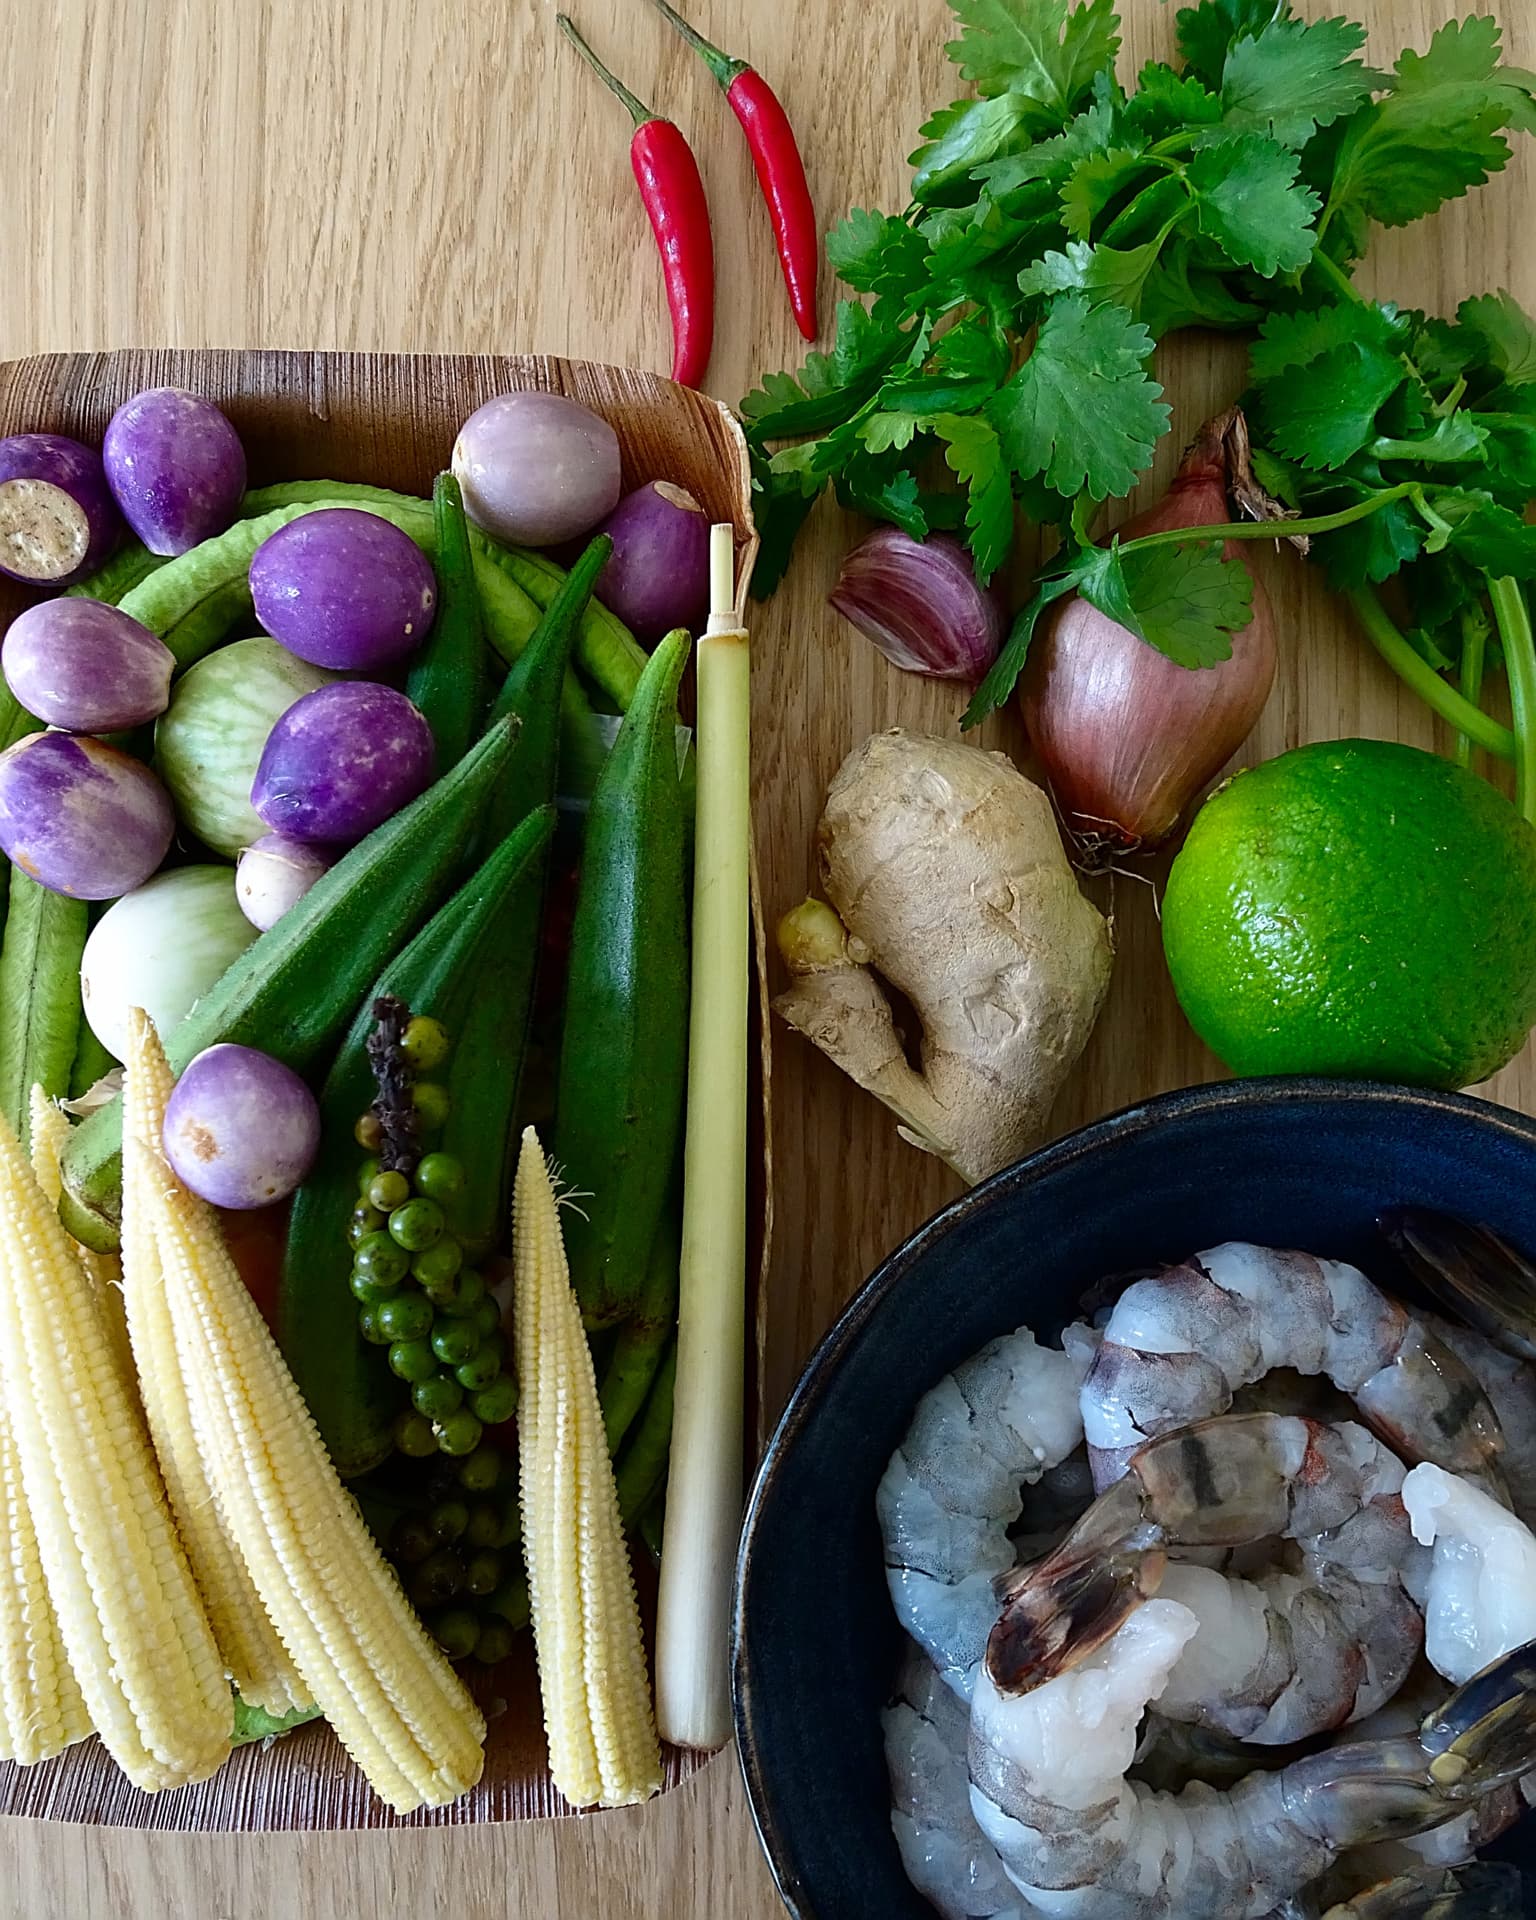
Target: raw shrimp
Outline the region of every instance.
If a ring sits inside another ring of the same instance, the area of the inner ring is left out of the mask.
[[[1022,1512],[1023,1488],[1066,1459],[1083,1440],[1078,1394],[1097,1339],[1086,1327],[1067,1328],[1062,1349],[1040,1346],[1027,1326],[990,1343],[924,1396],[880,1483],[877,1498],[889,1589],[898,1618],[956,1692],[965,1698],[999,1609],[992,1581],[1014,1565],[1018,1553],[1008,1534]]]
[[[1257,1920],[1316,1880],[1344,1849],[1429,1829],[1536,1763],[1536,1649],[1514,1651],[1459,1690],[1413,1734],[1328,1748],[1269,1773],[1254,1773],[1226,1793],[1195,1783],[1176,1796],[1156,1793],[1125,1779],[1144,1706],[1156,1699],[1199,1623],[1180,1602],[1155,1597],[1133,1612],[1088,1660],[1022,1696],[1003,1695],[983,1668],[976,1681],[970,1748],[973,1809],[1018,1888],[1044,1914],[1092,1920]]]
[[[1510,1354],[1528,1361],[1536,1360],[1536,1267],[1513,1246],[1490,1229],[1426,1210],[1403,1208],[1382,1215],[1380,1229],[1411,1273],[1444,1305]]]
[[[1400,1687],[1419,1652],[1424,1629],[1403,1578],[1423,1553],[1414,1545],[1400,1495],[1405,1471],[1394,1455],[1354,1422],[1333,1427],[1291,1416],[1263,1413],[1217,1417],[1150,1441],[1047,1559],[997,1582],[1003,1609],[988,1642],[986,1662],[990,1678],[1004,1691],[1019,1692],[1070,1668],[1107,1638],[1153,1592],[1183,1603],[1200,1627],[1160,1688],[1160,1712],[1259,1744],[1286,1745],[1373,1711]],[[1170,1549],[1233,1545],[1277,1535],[1295,1543],[1300,1567],[1269,1569],[1250,1579],[1191,1565],[1169,1565]]]
[[[1415,1467],[1404,1480],[1401,1496],[1417,1540],[1434,1548],[1425,1601],[1426,1653],[1436,1670],[1454,1683],[1463,1682],[1509,1648],[1536,1639],[1536,1536],[1514,1515],[1466,1481],[1428,1464]]]
[[[1228,1243],[1157,1276],[1134,1282],[1116,1302],[1082,1392],[1083,1423],[1099,1487],[1117,1480],[1135,1449],[1155,1435],[1226,1410],[1236,1390],[1278,1367],[1327,1376],[1393,1450],[1413,1460],[1428,1459],[1497,1487],[1502,1436],[1488,1399],[1464,1365],[1415,1316],[1346,1264],[1244,1243]]]
[[[1425,1323],[1468,1368],[1486,1394],[1500,1424],[1505,1444],[1502,1462],[1512,1508],[1527,1526],[1536,1525],[1536,1367],[1497,1345],[1472,1328],[1455,1324],[1430,1313],[1423,1316]]]
[[[1327,1908],[1320,1920],[1519,1920],[1525,1910],[1520,1870],[1507,1864],[1481,1863],[1463,1868],[1437,1871],[1425,1877],[1406,1873],[1374,1884]],[[1297,1920],[1316,1909],[1296,1907]]]
[[[1024,1920],[1035,1911],[1009,1880],[995,1849],[981,1832],[971,1805],[967,1767],[969,1709],[945,1684],[929,1660],[914,1645],[904,1663],[898,1693],[882,1720],[893,1801],[892,1826],[909,1880],[947,1920]]]

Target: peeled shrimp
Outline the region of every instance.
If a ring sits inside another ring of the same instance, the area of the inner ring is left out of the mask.
[[[1027,1327],[990,1343],[924,1396],[880,1483],[877,1500],[891,1598],[902,1627],[923,1647],[948,1684],[965,1699],[998,1612],[993,1579],[1013,1566],[1018,1552],[1008,1533],[1021,1514],[1024,1489],[1067,1458],[1083,1441],[1079,1394],[1096,1339],[1087,1328],[1067,1328],[1064,1350],[1039,1345]]]
[[[1271,1773],[1254,1773],[1225,1793],[1195,1782],[1177,1795],[1155,1793],[1125,1779],[1144,1707],[1157,1698],[1199,1622],[1180,1602],[1154,1597],[1130,1615],[1086,1661],[1024,1695],[1004,1696],[983,1667],[976,1680],[970,1751],[973,1810],[1016,1886],[1043,1914],[1093,1920],[1257,1920],[1314,1882],[1344,1849],[1432,1828],[1536,1762],[1536,1650],[1518,1649],[1461,1688],[1413,1734],[1328,1748]]]
[[[1536,1536],[1516,1517],[1477,1488],[1435,1466],[1422,1464],[1406,1476],[1401,1495],[1417,1540],[1434,1548],[1425,1599],[1426,1653],[1437,1671],[1453,1682],[1463,1682],[1509,1648],[1536,1639]]]
[[[1109,1636],[1132,1609],[1154,1592],[1183,1603],[1199,1628],[1167,1675],[1158,1700],[1161,1713],[1263,1745],[1287,1744],[1372,1712],[1401,1686],[1422,1645],[1422,1620],[1403,1583],[1404,1570],[1424,1557],[1412,1539],[1400,1494],[1405,1472],[1393,1454],[1355,1423],[1331,1426],[1290,1416],[1264,1413],[1216,1417],[1151,1441],[1134,1455],[1125,1475],[1100,1496],[1053,1554],[999,1582],[1004,1607],[987,1644],[987,1669],[1000,1689],[1017,1692],[1068,1669]],[[1168,1564],[1170,1549],[1232,1545],[1277,1535],[1295,1543],[1300,1565],[1267,1570],[1250,1579],[1197,1566]]]
[[[947,1920],[1023,1920],[1035,1912],[1008,1877],[994,1847],[981,1832],[971,1805],[966,1758],[970,1719],[968,1708],[945,1684],[927,1658],[913,1646],[903,1668],[898,1695],[881,1719],[893,1799],[892,1826],[909,1880]]]
[[[1243,1243],[1228,1243],[1157,1276],[1135,1282],[1118,1299],[1083,1387],[1081,1413],[1099,1487],[1118,1479],[1130,1457],[1148,1438],[1225,1411],[1237,1390],[1279,1366],[1326,1377],[1351,1399],[1365,1422],[1404,1458],[1430,1461],[1498,1488],[1502,1436],[1491,1405],[1471,1373],[1413,1313],[1381,1292],[1358,1270],[1342,1263]]]

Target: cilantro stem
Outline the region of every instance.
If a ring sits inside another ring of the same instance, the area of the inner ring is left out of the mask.
[[[1453,728],[1498,757],[1513,761],[1516,757],[1516,736],[1459,694],[1413,648],[1388,615],[1374,588],[1367,586],[1351,590],[1347,596],[1372,644],[1398,676]],[[1536,661],[1532,678],[1536,681]]]
[[[1329,256],[1323,251],[1321,243],[1331,208],[1325,214],[1317,229],[1318,243],[1309,265],[1328,281],[1341,299],[1356,303],[1364,303],[1364,299],[1347,273]]]
[[[1516,806],[1526,820],[1536,826],[1536,638],[1533,634],[1530,613],[1518,580],[1507,576],[1490,582],[1490,595],[1500,633],[1511,702],[1515,741]]]
[[[1466,609],[1461,616],[1462,644],[1460,670],[1460,689],[1463,696],[1474,706],[1480,707],[1486,648],[1487,624],[1481,610]],[[1467,769],[1471,768],[1475,744],[1465,732],[1458,734],[1456,756],[1458,764]]]
[[[1173,544],[1251,539],[1272,540],[1329,533],[1371,516],[1392,502],[1418,493],[1417,483],[1407,482],[1374,493],[1349,507],[1325,515],[1279,521],[1249,521],[1193,528],[1169,529],[1124,542],[1120,551],[1129,553]]]

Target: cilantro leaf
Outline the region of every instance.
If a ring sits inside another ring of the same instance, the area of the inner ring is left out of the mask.
[[[916,476],[905,468],[891,469],[878,460],[849,460],[837,482],[837,497],[845,507],[894,524],[914,539],[923,539],[931,529],[932,522]]]
[[[1062,188],[1060,197],[1064,221],[1069,232],[1078,239],[1089,239],[1095,222],[1123,192],[1146,174],[1146,162],[1138,150],[1127,147],[1116,147],[1103,152],[1092,154],[1080,161]]]
[[[1405,51],[1396,64],[1394,89],[1380,100],[1360,108],[1345,126],[1334,157],[1324,227],[1340,220],[1342,241],[1352,253],[1363,251],[1366,223],[1401,226],[1424,216],[1503,169],[1511,155],[1503,128],[1536,126],[1531,75],[1499,66],[1500,32],[1496,20],[1473,15],[1437,30],[1424,54]]]
[[[1127,98],[1121,114],[1122,123],[1152,143],[1176,133],[1221,121],[1223,104],[1194,74],[1180,74],[1164,63],[1149,62],[1140,70],[1135,91]]]
[[[827,430],[848,419],[877,389],[886,370],[912,342],[911,336],[877,322],[869,310],[857,302],[845,301],[838,304],[833,348],[829,354],[813,353],[806,357],[798,378],[786,372],[768,375],[760,388],[746,395],[740,406],[752,438],[760,442]]]
[[[1312,469],[1338,469],[1373,438],[1377,413],[1407,377],[1402,361],[1376,348],[1350,341],[1321,354],[1308,365],[1305,377],[1274,380],[1259,391],[1257,411],[1267,439],[1284,456]]]
[[[868,416],[859,424],[859,437],[866,450],[873,455],[908,448],[918,431],[920,423],[917,415],[906,411],[881,411]]]
[[[1527,580],[1536,575],[1536,526],[1528,525],[1520,514],[1493,501],[1488,495],[1470,490],[1433,495],[1430,503],[1437,516],[1450,523],[1449,550],[1476,569],[1494,577],[1513,575]]]
[[[1262,309],[1237,295],[1226,276],[1195,266],[1190,245],[1182,235],[1176,235],[1145,282],[1138,315],[1157,339],[1182,327],[1198,326],[1226,330],[1250,327],[1261,318]]]
[[[1228,127],[1263,132],[1287,147],[1301,148],[1318,129],[1354,111],[1386,78],[1353,57],[1365,41],[1365,30],[1352,21],[1334,18],[1307,23],[1283,17],[1271,20],[1255,35],[1244,35],[1233,43],[1223,65],[1221,92]]]
[[[997,432],[984,418],[950,415],[934,417],[928,424],[946,444],[946,463],[968,488],[970,500],[965,518],[978,577],[984,585],[1009,557],[1014,537],[1014,500],[1011,476]]]
[[[1047,296],[1074,290],[1085,292],[1095,302],[1110,300],[1135,315],[1147,279],[1161,252],[1163,242],[1156,240],[1122,252],[1101,243],[1094,247],[1075,239],[1068,242],[1065,252],[1050,251],[1019,276],[1020,291],[1029,296]]]
[[[905,296],[922,283],[929,250],[927,240],[902,218],[856,207],[826,238],[827,260],[843,281],[858,291],[881,295]]]
[[[1098,72],[1113,65],[1120,41],[1112,0],[1089,0],[1069,12],[1065,0],[949,0],[962,25],[961,37],[945,50],[985,95],[1019,94],[1044,103],[1065,118],[1087,92]]]
[[[1190,161],[1185,178],[1195,195],[1199,230],[1217,243],[1234,263],[1253,267],[1263,278],[1298,270],[1309,262],[1316,241],[1312,223],[1321,203],[1316,193],[1298,179],[1298,157],[1263,134],[1241,133],[1204,147]]]
[[[1330,585],[1343,592],[1369,583],[1379,584],[1395,575],[1404,564],[1417,557],[1424,547],[1425,523],[1407,502],[1395,499],[1364,519],[1313,540],[1312,555],[1324,568]]]
[[[1016,614],[1008,636],[991,668],[977,689],[961,719],[961,727],[968,730],[979,724],[1008,699],[1026,663],[1029,649],[1041,615],[1053,604],[1075,589],[1076,573],[1069,569],[1045,573],[1038,577],[1031,598]]]
[[[1334,348],[1352,344],[1389,350],[1401,345],[1402,326],[1378,304],[1359,301],[1344,301],[1318,309],[1269,315],[1263,323],[1258,340],[1250,346],[1250,367],[1255,380],[1267,381],[1291,369],[1302,368]]]
[[[1536,384],[1536,324],[1507,290],[1464,300],[1456,313],[1459,325],[1476,337],[1488,361],[1510,385]]]
[[[759,538],[759,549],[751,584],[752,597],[761,601],[769,598],[784,578],[797,539],[819,496],[819,487],[806,492],[796,476],[782,477],[772,473],[766,460],[753,451],[754,517]]]
[[[965,99],[940,109],[920,127],[923,143],[908,157],[914,169],[911,198],[923,206],[970,202],[974,193],[973,170],[1021,148],[1027,149],[1041,133],[1050,130],[1059,123],[1035,101],[1021,93],[1008,92],[995,98]]]
[[[1242,562],[1223,559],[1221,541],[1192,541],[1141,551],[1123,551],[1117,539],[1107,548],[1090,550],[1092,560],[1079,575],[1078,590],[1094,606],[1179,665],[1191,669],[1213,666],[1231,657],[1233,633],[1245,628],[1252,616],[1253,579]]]
[[[1257,36],[1278,19],[1289,19],[1289,0],[1202,0],[1202,4],[1181,9],[1177,16],[1178,46],[1191,73],[1213,90],[1219,90],[1227,57],[1234,43],[1241,38]]]
[[[879,390],[882,405],[924,415],[973,411],[994,393],[1007,377],[1012,363],[1012,350],[1006,335],[981,315],[972,315],[951,328],[936,342],[926,360],[892,372]]]
[[[1120,308],[1107,304],[1095,306],[1080,292],[1059,296],[1040,328],[1032,354],[986,409],[1013,470],[1026,477],[1041,473],[1060,494],[1073,495],[1086,488],[1097,499],[1125,494],[1149,461],[1158,438],[1167,430],[1171,409],[1161,400],[1162,389],[1144,370],[1153,345],[1151,335]]]

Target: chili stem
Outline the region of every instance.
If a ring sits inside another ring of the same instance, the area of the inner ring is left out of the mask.
[[[1480,708],[1486,649],[1486,625],[1481,613],[1468,610],[1462,616],[1462,646],[1460,670],[1461,693],[1472,705]],[[1458,734],[1456,756],[1458,764],[1469,770],[1472,765],[1475,743],[1463,732]]]
[[[569,16],[562,13],[556,16],[558,28],[573,45],[581,56],[608,88],[628,109],[637,128],[662,117],[651,110],[618,79],[597,56],[582,36]]]
[[[704,60],[715,78],[722,88],[728,90],[737,78],[748,69],[748,63],[729,56],[707,39],[685,19],[665,0],[652,0],[652,3],[685,40]]]
[[[1414,649],[1392,621],[1373,588],[1363,587],[1351,590],[1347,596],[1372,644],[1398,676],[1452,727],[1498,757],[1513,761],[1516,756],[1516,736],[1461,696]]]
[[[1517,808],[1526,820],[1536,825],[1536,645],[1529,609],[1519,582],[1510,576],[1491,581],[1490,593],[1502,644],[1514,723]]]

